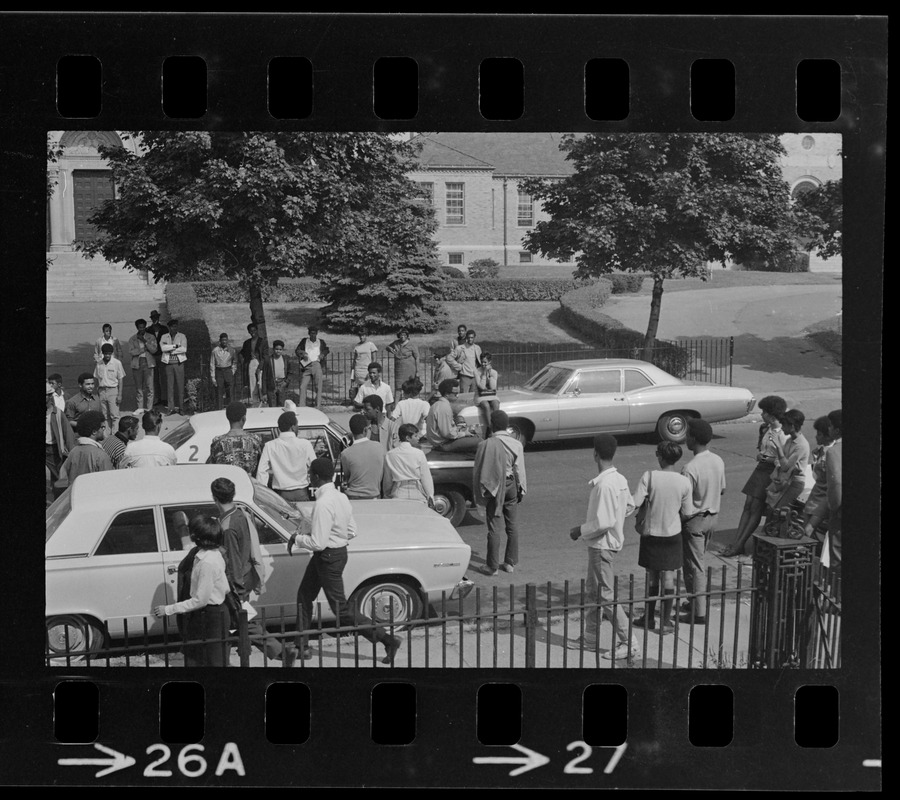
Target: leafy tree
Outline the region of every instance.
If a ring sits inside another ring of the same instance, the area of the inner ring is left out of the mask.
[[[578,277],[597,276],[617,270],[651,273],[654,283],[642,358],[649,361],[658,326],[665,278],[697,276],[707,279],[707,262],[782,257],[794,249],[788,191],[778,159],[785,151],[776,135],[718,134],[612,134],[564,135],[559,146],[575,166],[575,173],[560,181],[525,180],[523,190],[540,199],[552,219],[539,222],[525,239],[528,250],[561,260],[576,259]]]
[[[52,140],[49,132],[47,135],[47,158],[48,164],[55,164],[64,155],[64,149]],[[47,195],[48,199],[52,196],[55,190],[58,180],[48,169],[47,178]],[[46,269],[48,270],[55,259],[51,258],[46,258]]]
[[[218,276],[239,281],[248,291],[251,318],[266,337],[262,289],[283,277],[314,276],[320,279],[329,304],[324,310],[325,321],[332,327],[345,330],[360,324],[379,331],[404,325],[414,330],[435,330],[441,322],[440,280],[431,234],[435,225],[430,207],[418,201],[415,185],[406,178],[415,152],[410,145],[378,133],[238,132],[206,132],[142,131],[125,134],[140,139],[140,156],[121,148],[101,148],[101,154],[109,161],[117,187],[117,199],[105,203],[89,220],[101,231],[98,239],[83,246],[88,255],[100,253],[109,260],[123,262],[130,269],[151,269],[159,280],[187,280]]]
[[[842,253],[842,180],[826,182],[816,189],[799,194],[794,200],[794,211],[800,235],[807,239],[805,246],[808,251],[815,249],[821,258],[828,258]]]

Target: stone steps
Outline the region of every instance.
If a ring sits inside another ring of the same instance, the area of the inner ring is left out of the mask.
[[[51,264],[47,274],[47,302],[83,302],[104,299],[122,301],[158,301],[164,299],[164,284],[149,283],[144,273],[127,271],[118,265],[100,259],[88,260],[76,252],[48,253]]]

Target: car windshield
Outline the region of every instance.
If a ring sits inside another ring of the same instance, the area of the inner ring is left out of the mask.
[[[552,365],[548,365],[542,369],[525,384],[524,389],[529,391],[552,394],[557,394],[567,382],[572,374],[572,370]]]
[[[69,513],[71,509],[71,489],[67,489],[46,509],[46,528],[45,543],[49,540]]]
[[[189,420],[186,420],[176,427],[164,434],[161,439],[172,446],[176,450],[180,447],[193,436],[195,432]]]
[[[297,523],[302,514],[275,492],[257,481],[252,479],[255,504],[285,525],[289,532],[297,527]]]

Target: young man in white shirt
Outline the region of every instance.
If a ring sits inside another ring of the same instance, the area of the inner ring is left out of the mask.
[[[358,534],[350,500],[333,485],[334,463],[328,458],[317,458],[311,463],[309,475],[310,485],[317,491],[309,534],[294,533],[289,540],[288,551],[290,556],[294,544],[313,553],[299,586],[297,600],[299,610],[297,648],[304,660],[312,657],[312,651],[303,632],[310,628],[312,619],[312,606],[320,590],[324,590],[328,602],[340,625],[365,626],[358,633],[369,641],[383,643],[386,653],[381,663],[392,664],[403,639],[390,635],[381,627],[372,627],[373,621],[363,613],[357,613],[346,599],[343,581],[343,572],[348,560],[347,544]]]
[[[125,372],[122,362],[113,356],[114,349],[111,344],[106,343],[101,346],[101,359],[95,368],[94,375],[98,387],[101,410],[104,415],[108,429],[108,435],[112,435],[116,429],[119,416],[119,407],[121,403],[124,384]]]
[[[162,352],[162,360],[165,365],[168,396],[168,414],[180,412],[183,399],[184,383],[184,364],[187,352],[187,341],[185,336],[178,331],[178,320],[170,320],[168,324],[168,333],[162,334],[159,347]]]
[[[308,472],[310,465],[315,458],[313,447],[308,440],[297,436],[298,424],[296,413],[287,410],[278,417],[279,437],[264,444],[256,475],[258,481],[267,486],[271,475],[273,490],[290,502],[301,502],[310,500]]]
[[[144,431],[143,437],[129,443],[126,447],[119,464],[120,469],[128,468],[174,466],[178,461],[173,447],[159,438],[159,434],[162,424],[162,416],[157,410],[149,410],[142,415],[141,424]]]
[[[394,396],[390,386],[381,380],[382,368],[380,362],[371,362],[368,367],[368,381],[360,386],[358,391],[354,399],[354,404],[357,409],[361,409],[365,398],[371,395],[378,395],[382,400],[385,408],[389,413],[393,408],[394,400]]]
[[[613,599],[614,577],[614,560],[624,543],[624,518],[635,510],[627,481],[615,468],[613,461],[617,447],[617,440],[611,434],[598,434],[594,439],[593,457],[600,473],[589,482],[591,489],[586,522],[570,529],[570,538],[574,541],[585,541],[588,546],[588,563],[587,586],[590,603],[596,604],[609,602]],[[611,650],[603,652],[603,658],[610,659],[633,658],[635,649],[628,637],[628,623],[622,605],[603,607],[602,612],[612,623],[617,643]],[[567,646],[574,649],[593,649],[598,647],[601,609],[595,605],[585,615],[583,636],[567,642]]]
[[[302,339],[295,350],[295,354],[299,361],[301,378],[300,383],[300,391],[301,405],[307,405],[307,388],[312,382],[312,388],[315,393],[315,407],[320,409],[322,402],[322,394],[325,360],[330,350],[324,341],[318,338],[318,329],[314,327],[308,327],[308,336]]]

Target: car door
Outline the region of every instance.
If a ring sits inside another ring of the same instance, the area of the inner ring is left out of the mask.
[[[335,485],[339,487],[342,481],[342,466],[340,460],[340,456],[343,449],[343,445],[339,436],[324,426],[310,426],[298,428],[297,436],[308,440],[312,446],[317,458],[322,457],[331,459],[335,467]],[[310,494],[314,495],[312,489]]]
[[[622,370],[617,368],[584,368],[578,372],[560,399],[560,437],[586,436],[601,432],[622,432],[628,429],[629,411],[627,400],[622,390]]]
[[[120,635],[127,625],[129,638],[142,636],[144,632],[144,619],[147,619],[148,632],[155,633],[161,632],[163,624],[151,614],[154,606],[168,602],[162,540],[157,531],[154,508],[148,507],[121,511],[113,518],[88,561],[88,571],[81,576],[84,586],[89,586],[92,596],[102,598],[111,635]]]
[[[177,602],[177,567],[189,550],[194,546],[189,537],[188,523],[193,517],[200,514],[212,516],[218,516],[217,508],[213,502],[171,504],[160,507],[160,527],[164,534],[166,548],[163,555],[166,583],[166,598],[163,602],[169,604]]]

